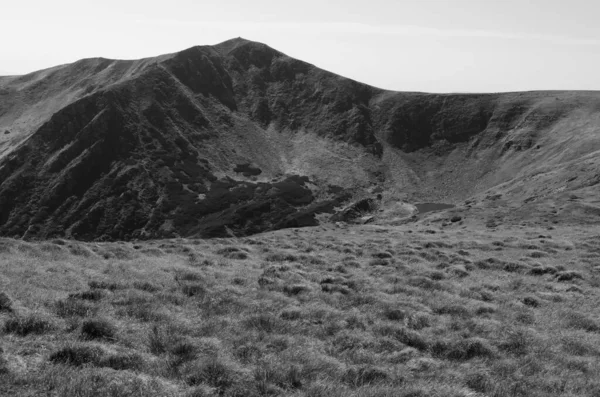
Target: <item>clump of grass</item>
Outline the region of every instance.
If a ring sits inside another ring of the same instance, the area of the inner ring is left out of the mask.
[[[282,365],[274,365],[270,363],[260,363],[253,372],[254,385],[260,395],[280,395],[284,394],[283,390],[291,391],[295,389],[300,389],[304,384],[302,369],[296,365],[280,366]]]
[[[377,252],[372,254],[373,257],[375,258],[386,259],[390,259],[393,257],[391,253],[386,251],[380,251],[382,252]]]
[[[72,345],[70,346],[66,346],[56,351],[50,355],[49,360],[50,362],[70,365],[75,366],[81,366],[87,364],[96,364],[104,353],[102,349],[96,346],[84,345]]]
[[[340,293],[344,295],[347,295],[351,293],[351,290],[345,286],[336,284],[322,284],[320,289],[324,292],[329,293]]]
[[[207,361],[198,362],[188,370],[192,373],[187,376],[186,381],[189,385],[194,386],[202,384],[205,384],[215,388],[218,394],[221,395],[234,384],[236,376],[234,371],[228,366],[217,358],[213,358]]]
[[[444,290],[445,288],[443,284],[439,281],[435,281],[427,277],[419,276],[408,277],[407,284],[411,286],[427,290]]]
[[[497,310],[495,306],[490,305],[484,305],[486,304],[479,306],[475,309],[475,314],[481,316],[492,315],[490,314],[496,313]]]
[[[600,356],[600,349],[594,345],[578,338],[571,337],[565,336],[561,340],[562,349],[569,354],[579,356]]]
[[[138,305],[130,305],[119,311],[118,314],[128,316],[139,320],[145,322],[153,322],[166,321],[169,317],[161,311],[159,306],[151,303],[143,303]]]
[[[283,310],[280,315],[280,319],[281,318],[288,321],[292,321],[300,319],[302,316],[302,312],[300,309],[296,308],[292,308],[284,310]]]
[[[239,248],[235,247],[226,247],[220,249],[215,252],[219,255],[221,255],[225,257],[224,258],[241,260],[249,258],[247,252]]]
[[[236,347],[234,351],[234,354],[242,363],[247,364],[257,361],[265,354],[259,347],[251,343],[247,343]]]
[[[199,297],[201,298],[205,296],[207,292],[206,288],[202,284],[196,283],[188,283],[181,286],[181,290],[183,294],[189,297]]]
[[[40,382],[45,395],[91,397],[113,397],[146,396],[168,397],[173,396],[172,390],[161,381],[155,378],[145,378],[128,371],[118,371],[108,368],[99,368],[95,367],[89,368],[84,367],[80,368],[67,368],[48,372]]]
[[[434,310],[435,313],[441,315],[449,315],[457,317],[467,318],[472,316],[471,312],[466,306],[459,304],[448,304],[435,307]]]
[[[284,286],[283,291],[286,294],[290,296],[295,296],[304,293],[309,293],[311,290],[309,286],[301,284],[296,284],[292,285],[288,285]]]
[[[147,292],[154,293],[160,291],[162,288],[150,282],[144,281],[146,282],[136,281],[133,283],[133,287],[139,290],[145,291]]]
[[[530,268],[529,265],[523,263],[517,262],[508,262],[506,263],[505,263],[502,269],[507,272],[512,273],[522,273],[526,271]]]
[[[268,255],[265,259],[269,262],[293,262],[298,261],[298,257],[292,254],[286,253],[275,253]]]
[[[100,289],[93,289],[91,290],[69,294],[68,297],[70,299],[74,299],[94,301],[98,301],[102,300],[105,296],[104,290]]]
[[[529,256],[533,258],[541,258],[547,256],[547,253],[540,251],[533,251],[529,253]]]
[[[128,287],[124,284],[118,283],[116,282],[91,280],[93,281],[88,282],[88,286],[93,289],[103,289],[111,291],[126,289]]]
[[[421,351],[426,351],[429,347],[429,342],[421,335],[419,333],[404,327],[390,326],[383,326],[378,329],[378,333],[384,336],[389,336],[406,345],[412,347]]]
[[[150,352],[155,355],[160,355],[166,353],[168,350],[170,343],[168,335],[156,325],[151,328],[148,339],[149,348]]]
[[[193,272],[180,272],[175,275],[175,280],[179,282],[182,281],[189,281],[193,282],[198,281],[202,281],[205,279],[204,278],[201,274]]]
[[[428,276],[429,278],[435,281],[440,281],[446,278],[446,274],[440,271],[433,271],[428,274]]]
[[[378,367],[365,365],[366,366],[355,367],[349,368],[344,375],[344,380],[351,386],[356,388],[368,385],[374,385],[380,383],[389,381],[391,377],[386,371]]]
[[[522,301],[526,306],[535,307],[539,307],[540,305],[540,300],[533,296],[525,296]]]
[[[109,321],[105,319],[96,318],[87,320],[82,324],[81,335],[86,339],[100,339],[112,341],[116,339],[117,330],[116,326]]]
[[[369,266],[389,266],[391,265],[391,261],[389,259],[379,258],[372,258],[368,263]]]
[[[268,333],[274,332],[277,330],[281,330],[284,326],[280,320],[276,317],[270,314],[264,313],[266,314],[262,314],[254,315],[249,317],[243,322],[245,326],[254,329]]]
[[[16,316],[8,319],[4,325],[4,332],[14,334],[21,336],[26,336],[32,334],[36,334],[38,335],[47,333],[54,330],[55,326],[50,320],[38,314],[35,313],[24,316]]]
[[[497,353],[493,346],[486,340],[481,338],[469,338],[457,341],[438,341],[432,344],[431,351],[434,356],[444,358],[451,360],[468,360],[481,357],[486,358],[491,358],[496,357]]]
[[[568,312],[564,312],[563,317],[567,327],[584,330],[590,332],[600,332],[600,324],[596,321],[581,313],[573,311]]]
[[[192,343],[185,341],[179,341],[170,349],[170,353],[175,356],[175,363],[178,365],[182,363],[194,360],[198,356],[199,350],[197,346]]]
[[[64,318],[69,317],[88,317],[97,314],[98,308],[92,305],[87,302],[82,301],[73,299],[66,299],[64,300],[60,300],[55,302],[54,306],[54,310],[57,315]]]
[[[117,353],[108,355],[97,361],[96,365],[99,367],[104,367],[111,368],[115,370],[139,370],[144,367],[144,360],[142,356],[136,353]]]
[[[468,277],[469,273],[465,267],[464,265],[454,265],[456,266],[452,266],[445,270],[449,273],[454,276],[459,278],[463,278]]]
[[[13,305],[12,301],[9,296],[5,293],[4,292],[0,292],[0,312],[12,312],[13,310],[12,305]]]
[[[431,326],[434,321],[432,316],[426,313],[422,312],[414,312],[409,315],[406,320],[406,325],[411,329],[416,330],[420,330]]]
[[[528,354],[530,348],[533,340],[533,337],[530,332],[521,328],[517,328],[508,332],[505,340],[501,343],[499,347],[503,350],[509,353],[514,355],[521,356]]]
[[[393,321],[402,321],[407,317],[407,313],[403,310],[400,309],[390,308],[389,307],[385,309],[383,314],[386,319]]]
[[[564,271],[556,274],[556,279],[558,282],[571,281],[575,280],[576,279],[582,279],[584,278],[582,273],[577,271]]]
[[[484,370],[477,370],[474,372],[472,372],[466,375],[465,380],[465,384],[472,390],[479,393],[486,394],[493,390],[494,386],[493,380],[488,371]]]

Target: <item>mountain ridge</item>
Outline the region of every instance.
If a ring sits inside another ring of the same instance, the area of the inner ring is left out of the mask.
[[[33,237],[65,236],[86,239],[122,239],[170,236],[217,236],[232,232],[242,235],[280,227],[317,225],[315,214],[332,210],[352,197],[364,197],[379,189],[386,192],[384,202],[431,200],[457,203],[506,183],[523,184],[523,180],[548,162],[560,165],[599,150],[600,93],[559,91],[479,94],[439,94],[394,92],[372,87],[331,73],[290,57],[266,45],[238,38],[212,46],[195,46],[176,53],[130,61],[95,58],[0,81],[0,129],[9,133],[0,134],[0,231],[2,235]],[[555,181],[557,185],[574,176],[568,170]]]

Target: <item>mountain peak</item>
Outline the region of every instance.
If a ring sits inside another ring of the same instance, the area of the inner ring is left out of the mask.
[[[213,46],[215,49],[223,54],[227,54],[236,48],[249,43],[255,43],[259,44],[259,43],[248,40],[241,37],[236,37],[238,38],[233,38],[217,44]]]

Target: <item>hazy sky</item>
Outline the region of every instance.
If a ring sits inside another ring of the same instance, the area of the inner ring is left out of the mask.
[[[217,1],[175,0],[157,2],[144,0],[0,0],[0,74],[20,74],[88,57],[131,59],[175,52],[195,45],[214,44],[238,36],[265,43],[289,55],[342,75],[383,88],[398,90],[440,92],[479,92],[548,89],[581,89],[600,90],[600,0],[301,0],[221,0]]]

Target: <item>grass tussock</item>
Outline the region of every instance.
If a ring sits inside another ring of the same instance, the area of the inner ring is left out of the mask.
[[[40,335],[48,333],[54,330],[56,327],[54,323],[46,317],[39,314],[35,313],[23,316],[13,316],[6,321],[3,328],[4,332],[8,334],[14,334],[23,337],[30,335]]]
[[[113,341],[116,339],[117,331],[117,327],[110,321],[106,319],[98,318],[85,320],[82,324],[81,331],[81,336],[85,339],[95,340],[98,339],[102,340]]]

